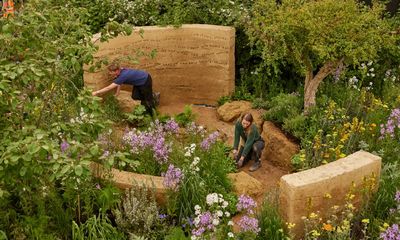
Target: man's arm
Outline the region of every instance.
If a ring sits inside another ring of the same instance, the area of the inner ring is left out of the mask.
[[[115,92],[114,96],[118,96],[120,92],[121,86],[122,85],[118,85],[117,88],[116,92]]]
[[[93,97],[94,96],[97,96],[98,95],[109,91],[119,86],[120,86],[120,85],[113,83],[112,83],[106,87],[103,88],[99,90],[92,92]]]

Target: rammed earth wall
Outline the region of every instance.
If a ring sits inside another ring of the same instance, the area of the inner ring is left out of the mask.
[[[380,157],[364,151],[359,151],[346,157],[319,167],[297,173],[285,175],[281,178],[280,191],[280,208],[281,214],[287,223],[295,223],[294,232],[298,238],[302,236],[304,227],[302,216],[308,216],[312,212],[318,214],[318,218],[328,215],[331,211],[331,207],[335,205],[343,206],[347,195],[353,183],[357,192],[363,188],[364,181],[367,179],[373,183],[373,187],[377,189],[381,168],[381,159]],[[360,195],[355,198],[356,203],[360,201]],[[332,198],[324,197],[328,193]]]
[[[192,25],[183,25],[179,28],[169,27],[136,27],[134,33],[129,36],[120,36],[103,43],[96,41],[100,51],[94,56],[98,60],[107,58],[111,60],[137,56],[140,51],[148,53],[154,50],[158,53],[154,58],[139,58],[139,64],[134,64],[122,61],[124,66],[148,71],[153,76],[153,88],[161,93],[161,103],[179,102],[189,104],[205,104],[216,105],[218,99],[222,96],[228,95],[234,91],[235,73],[234,51],[235,47],[235,29],[230,27],[194,24]],[[85,72],[84,77],[85,85],[95,90],[102,88],[111,83],[105,67],[93,73]],[[139,34],[139,30],[143,30],[143,34]],[[131,91],[127,87],[122,90]]]

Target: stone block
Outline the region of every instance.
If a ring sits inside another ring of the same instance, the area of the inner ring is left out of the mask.
[[[299,145],[293,142],[277,127],[271,122],[265,121],[263,125],[262,136],[265,141],[265,147],[262,154],[262,158],[273,163],[274,165],[279,166],[287,170],[292,170],[291,160],[294,155],[299,152]]]
[[[188,104],[204,104],[215,105],[220,97],[231,94],[234,90],[235,82],[235,64],[234,60],[235,38],[235,29],[231,27],[195,24],[183,25],[178,28],[153,26],[147,27],[135,27],[133,35],[127,36],[119,36],[106,42],[101,42],[94,40],[99,49],[95,56],[95,60],[106,59],[113,60],[118,59],[122,61],[122,66],[145,70],[152,75],[154,90],[162,94],[161,105],[172,102],[180,102]],[[105,66],[96,72],[92,73],[85,71],[84,76],[85,85],[95,90],[105,87],[113,81],[108,76]],[[140,57],[136,65],[123,59],[138,56],[141,52],[150,53],[154,49],[157,55],[153,58],[147,57]],[[121,89],[130,91],[129,86]],[[138,33],[142,30],[143,34]]]
[[[286,222],[295,223],[294,233],[299,237],[303,235],[304,225],[301,216],[308,216],[309,213],[318,211],[323,218],[328,213],[333,205],[343,205],[345,198],[354,183],[358,189],[360,189],[366,177],[373,177],[376,187],[379,180],[381,168],[381,158],[365,151],[359,151],[346,157],[319,167],[296,173],[285,175],[281,178],[280,185],[280,211],[282,216]],[[333,197],[329,201],[323,196],[328,193]],[[312,202],[310,206],[306,206],[308,202]]]
[[[118,188],[123,189],[129,189],[136,186],[145,186],[155,191],[155,197],[157,202],[163,206],[166,202],[166,197],[167,189],[164,187],[163,182],[164,178],[163,177],[140,174],[124,171],[118,170],[113,168],[109,171],[107,170],[100,164],[92,162],[90,166],[90,170],[95,177],[106,179],[110,176],[112,180]],[[234,191],[238,196],[242,194],[246,194],[254,198],[261,196],[263,193],[263,188],[261,183],[257,180],[248,174],[244,172],[237,173],[232,173],[228,174],[228,178],[230,178],[234,186]]]
[[[235,120],[240,117],[242,113],[250,111],[252,109],[252,105],[250,102],[246,101],[233,101],[224,104],[217,109],[217,115],[220,120],[227,122],[231,122]]]

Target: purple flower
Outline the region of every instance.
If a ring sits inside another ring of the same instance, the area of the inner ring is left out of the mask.
[[[167,215],[165,214],[159,214],[158,218],[159,216],[159,219],[163,219],[167,217]]]
[[[179,187],[179,184],[183,178],[184,176],[181,170],[181,169],[173,167],[175,166],[171,164],[170,164],[166,173],[164,174],[163,172],[162,176],[164,176],[164,180],[163,183],[166,188],[169,188],[176,192]]]
[[[215,131],[202,141],[200,145],[204,150],[209,150],[211,146],[211,145],[215,143],[219,135],[219,132],[217,131]]]
[[[400,191],[397,191],[395,195],[395,199],[399,204],[400,202]]]
[[[174,119],[169,119],[171,120],[168,120],[164,126],[164,128],[166,131],[171,132],[175,134],[177,134],[179,130],[179,126],[178,123],[176,123]]]
[[[68,142],[65,140],[64,139],[60,145],[61,151],[63,152],[67,151],[67,150],[70,146]]]
[[[239,220],[238,224],[242,232],[246,232],[250,231],[251,232],[257,233],[261,230],[260,229],[258,225],[258,221],[256,218],[250,217],[246,215]]]
[[[160,163],[165,163],[168,159],[169,153],[171,152],[171,148],[170,144],[167,144],[165,140],[164,133],[158,122],[156,122],[153,129],[146,132],[142,132],[135,129],[126,133],[123,137],[124,144],[130,145],[131,149],[130,149],[133,154],[138,154],[142,152],[146,149],[150,149],[153,153],[153,157]]]
[[[97,182],[95,186],[96,188],[96,189],[100,190],[101,188],[100,184],[98,183]]]
[[[393,224],[392,226],[387,228],[386,231],[380,234],[380,238],[386,240],[400,240],[400,233],[398,224]]]
[[[192,231],[192,235],[196,236],[197,237],[201,236],[205,231],[205,228],[201,227],[200,228],[194,229]]]
[[[380,137],[381,139],[388,135],[393,138],[394,136],[395,138],[395,130],[396,128],[400,128],[400,108],[395,108],[397,109],[393,109],[386,123],[387,124],[381,124],[381,130],[380,128],[381,137]]]
[[[252,198],[246,195],[242,194],[239,198],[239,200],[237,204],[237,210],[240,211],[244,211],[248,214],[253,214],[254,212],[254,208],[256,208],[257,204]]]

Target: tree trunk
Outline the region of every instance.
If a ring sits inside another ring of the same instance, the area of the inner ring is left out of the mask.
[[[307,66],[307,71],[305,79],[304,94],[304,114],[308,114],[310,107],[314,106],[316,103],[316,95],[318,88],[320,84],[328,75],[332,73],[341,62],[343,62],[343,59],[339,59],[341,60],[327,62],[323,65],[315,76],[313,76],[312,70],[311,66]]]

